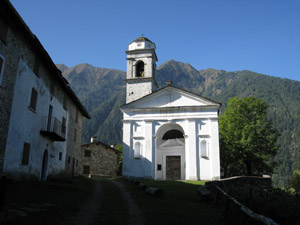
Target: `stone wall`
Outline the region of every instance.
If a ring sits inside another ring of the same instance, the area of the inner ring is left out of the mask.
[[[81,158],[81,149],[82,127],[82,123],[83,117],[79,110],[78,110],[74,104],[70,104],[68,105],[69,111],[69,118],[68,122],[67,141],[68,139],[67,146],[66,159],[65,172],[67,176],[74,176],[79,175],[81,170],[80,170],[79,166]],[[77,115],[77,120],[76,117],[76,113]]]
[[[117,161],[118,151],[100,142],[96,142],[94,143],[86,144],[81,146],[81,153],[80,170],[80,174],[84,175],[88,175],[109,176],[116,176],[117,174]],[[89,166],[89,173],[84,173],[84,168],[85,166]],[[86,151],[90,151],[90,156],[87,156]]]
[[[206,182],[206,184],[205,185],[210,188],[210,187],[214,187],[218,186],[222,188],[223,187],[227,188],[234,187],[253,186],[257,186],[263,188],[270,188],[272,185],[271,178],[269,177],[248,176],[238,176],[236,177],[232,177],[219,180],[212,181]]]

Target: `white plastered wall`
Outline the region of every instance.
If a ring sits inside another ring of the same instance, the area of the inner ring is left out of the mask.
[[[220,178],[219,144],[218,129],[218,115],[217,110],[204,110],[200,112],[194,111],[174,111],[170,110],[142,111],[137,112],[129,111],[124,113],[124,124],[123,128],[124,142],[123,176],[148,177],[150,173],[152,179],[165,179],[165,158],[167,154],[174,155],[180,155],[184,161],[182,179],[191,180],[211,180]],[[160,136],[159,129],[164,126],[167,130],[172,128],[172,124],[175,126],[180,126],[184,132],[185,142],[185,150],[178,149],[168,153],[164,152],[159,152],[157,148]],[[133,159],[133,143],[138,139],[143,140],[143,151],[141,159]],[[200,154],[200,141],[204,138],[209,144],[209,157],[202,158]],[[142,132],[138,136],[135,132],[135,124],[140,124],[139,128]],[[157,164],[162,164],[162,171],[157,171]]]
[[[54,142],[40,134],[43,116],[48,116],[49,106],[51,104],[53,108],[53,112],[52,116],[57,118],[61,121],[62,117],[65,117],[67,121],[69,116],[67,111],[64,110],[62,105],[57,98],[51,96],[49,88],[46,86],[41,78],[37,77],[24,61],[20,60],[18,67],[18,72],[14,89],[13,105],[12,106],[8,136],[6,146],[4,166],[4,173],[10,174],[14,174],[18,176],[23,176],[40,178],[44,151],[48,149],[48,161],[47,174],[56,174],[64,171],[65,164],[66,142]],[[30,143],[30,148],[29,165],[22,165],[23,147],[25,142]],[[30,101],[32,88],[36,89],[38,93],[36,111],[34,112],[28,108]],[[62,159],[59,161],[59,152],[62,152]],[[66,121],[66,126],[69,124]],[[68,130],[67,126],[66,131]]]

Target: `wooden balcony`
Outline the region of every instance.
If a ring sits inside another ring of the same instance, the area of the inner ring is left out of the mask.
[[[40,132],[40,134],[49,138],[53,141],[56,141],[61,142],[66,141],[66,126],[63,126],[62,122],[60,121],[55,117],[47,117],[47,116],[42,118],[42,126]]]

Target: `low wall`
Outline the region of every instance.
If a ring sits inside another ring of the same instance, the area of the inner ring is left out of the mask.
[[[208,188],[217,186],[225,188],[229,188],[232,186],[253,186],[263,188],[263,189],[267,188],[271,188],[272,186],[271,178],[268,175],[268,177],[248,176],[239,176],[235,177],[232,177],[219,180],[211,181],[206,182],[205,186],[209,187]]]

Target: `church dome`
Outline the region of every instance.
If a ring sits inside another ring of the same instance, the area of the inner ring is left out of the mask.
[[[128,49],[129,50],[131,51],[132,50],[150,49],[154,49],[156,48],[155,43],[154,43],[147,38],[142,36],[143,37],[140,37],[135,40],[129,44]]]

